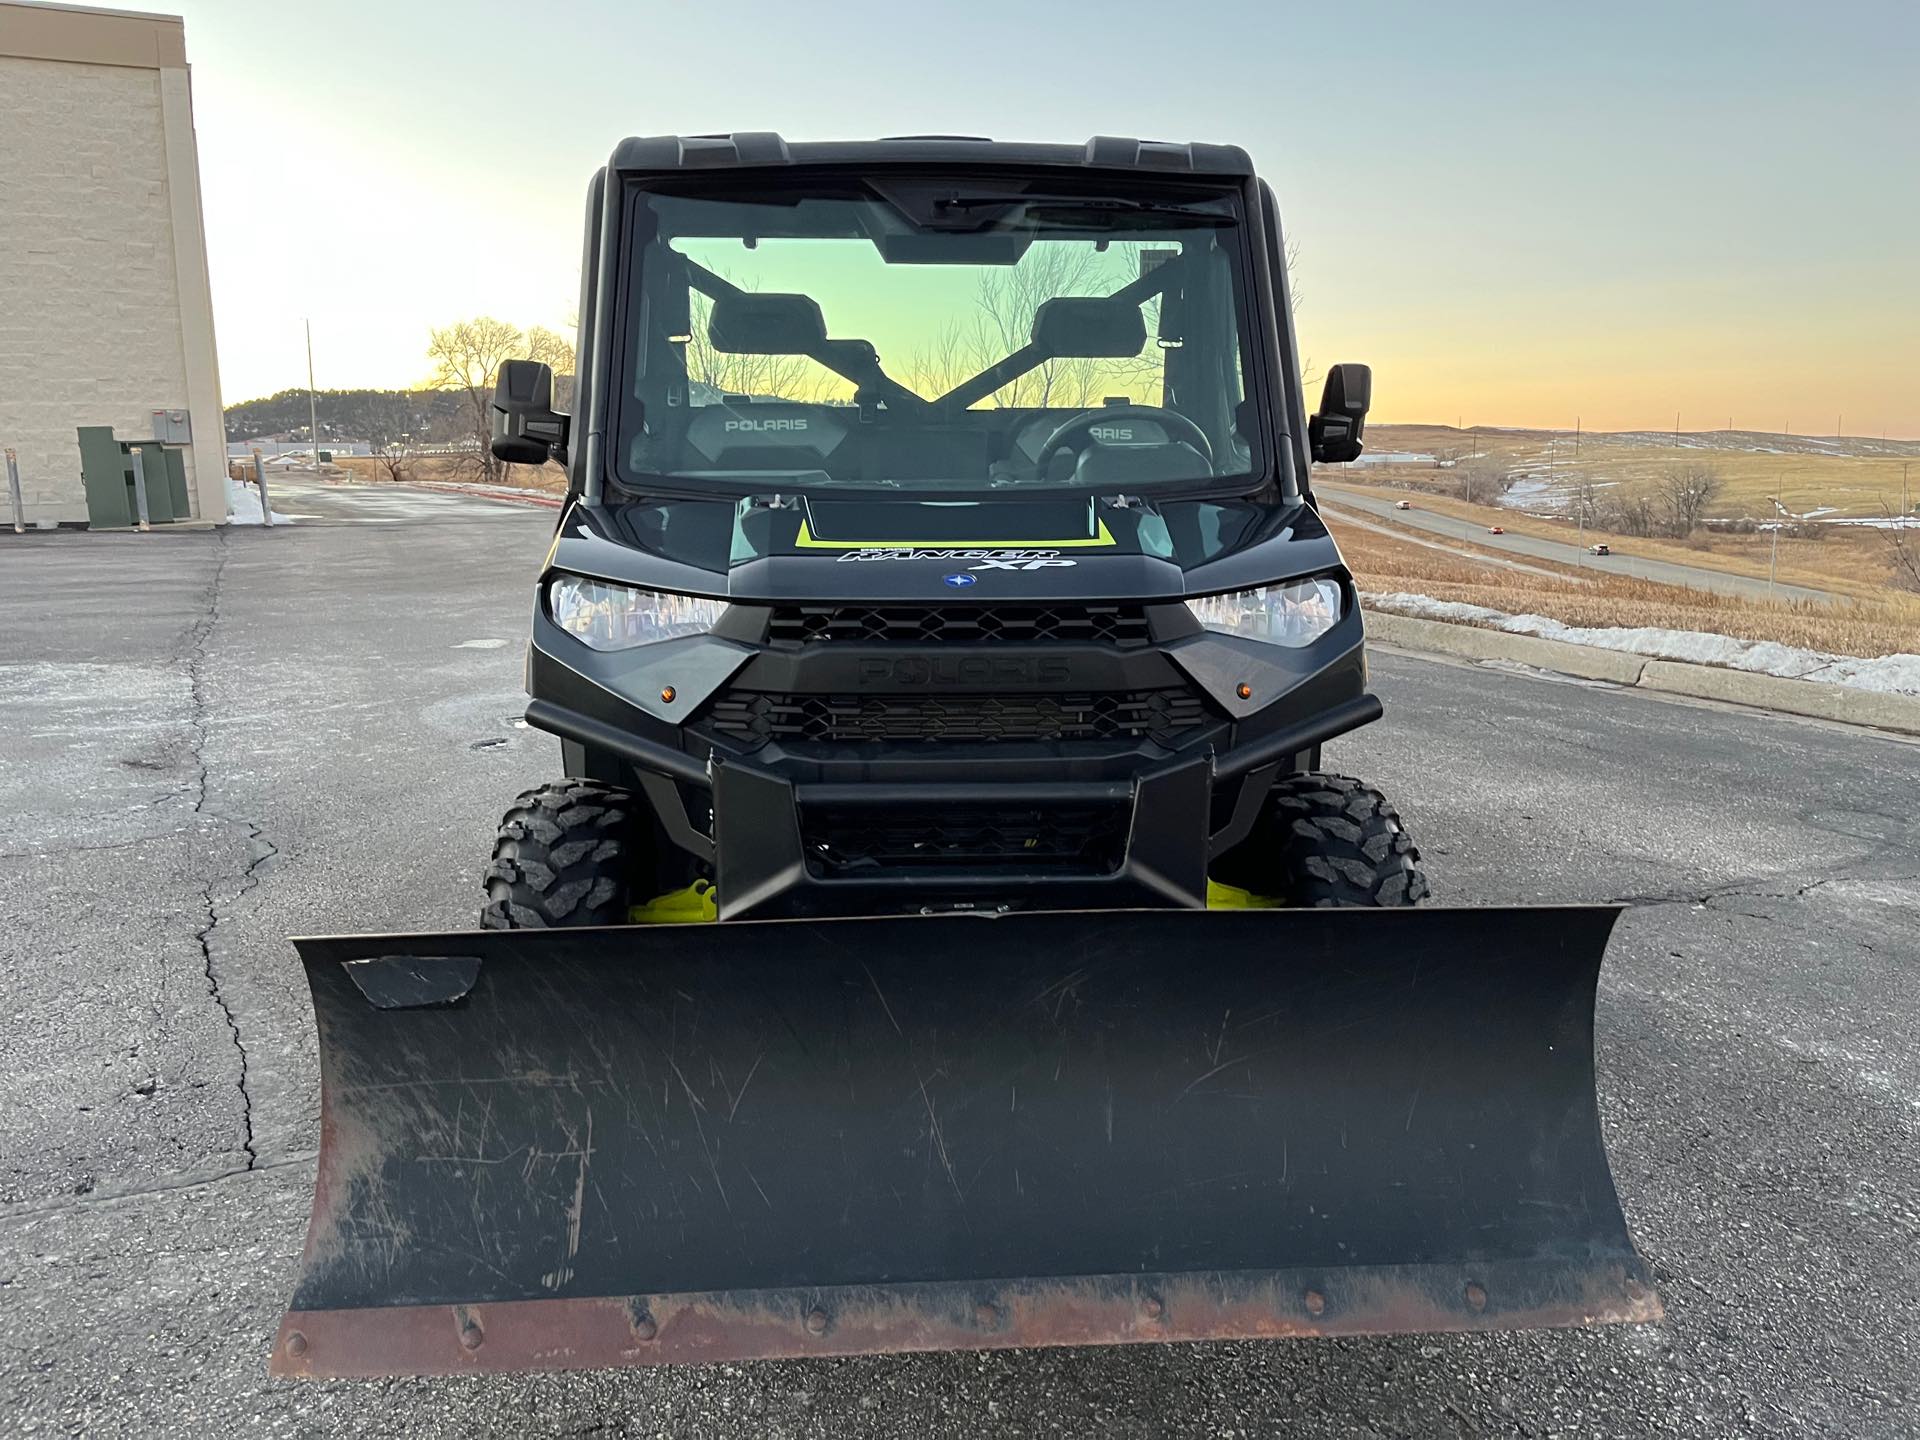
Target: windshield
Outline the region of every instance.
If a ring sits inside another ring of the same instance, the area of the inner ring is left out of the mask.
[[[922,493],[1017,489],[1219,487],[1223,477],[1250,477],[1261,465],[1260,407],[1246,401],[1246,273],[1236,191],[1163,182],[1074,189],[1055,176],[997,182],[940,178],[813,176],[804,180],[634,191],[617,455],[622,483],[757,489],[882,488]]]

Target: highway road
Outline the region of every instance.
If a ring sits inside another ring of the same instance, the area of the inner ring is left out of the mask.
[[[1390,519],[1393,523],[1519,556],[1547,560],[1720,593],[1757,598],[1801,599],[1825,603],[1841,598],[1829,592],[1805,586],[1780,583],[1770,589],[1768,581],[1718,570],[1633,555],[1630,542],[1622,542],[1610,557],[1593,557],[1577,544],[1544,539],[1516,533],[1490,535],[1486,526],[1422,507],[1415,497],[1412,510],[1398,511],[1394,501],[1317,478],[1315,492],[1334,507]]]
[[[553,514],[457,496],[401,524],[374,522],[397,497],[346,490],[288,505],[316,518],[281,528],[174,534],[0,536],[0,888],[9,898],[0,944],[0,1416],[9,1435],[226,1435],[1177,1436],[1908,1435],[1920,1406],[1920,1343],[1911,1319],[1920,1258],[1920,906],[1920,748],[1867,732],[1385,652],[1372,667],[1388,718],[1328,749],[1329,764],[1374,779],[1396,797],[1425,853],[1438,904],[1628,900],[1598,999],[1600,1103],[1623,1202],[1668,1306],[1663,1325],[1575,1332],[868,1358],[607,1374],[314,1384],[268,1381],[265,1361],[307,1223],[319,1105],[311,1013],[287,934],[469,926],[490,831],[512,793],[557,773],[557,745],[518,723],[524,609]]]

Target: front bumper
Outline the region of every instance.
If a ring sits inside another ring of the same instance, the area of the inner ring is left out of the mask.
[[[529,658],[529,724],[621,767],[620,778],[646,793],[666,838],[712,871],[722,918],[888,914],[929,910],[1204,907],[1208,862],[1251,832],[1275,776],[1322,743],[1380,717],[1381,702],[1366,691],[1359,616],[1352,613],[1317,644],[1293,652],[1209,635],[1182,634],[1124,654],[1096,647],[943,647],[935,654],[897,645],[839,645],[813,658],[754,642],[745,628],[609,654],[587,650],[539,615]],[[991,739],[865,738],[788,729],[751,736],[715,726],[715,717],[745,714],[740,697],[780,696],[782,717],[797,697],[832,715],[854,700],[891,726],[894,710],[930,704],[966,724],[984,703],[1004,718],[1042,701],[1057,723],[1063,701],[1095,694],[1173,694],[1182,693],[1175,732]],[[1044,652],[1045,669],[1020,668]]]

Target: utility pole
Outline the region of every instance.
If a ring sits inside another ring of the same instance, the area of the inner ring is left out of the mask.
[[[1781,512],[1785,507],[1779,497],[1772,497],[1776,507],[1776,517],[1773,527],[1771,541],[1768,584],[1768,594],[1771,599],[1774,594],[1777,563],[1778,541],[1782,520]]]
[[[309,319],[305,322],[306,328],[306,344],[309,375],[310,425],[313,467],[317,473],[319,466],[319,439],[317,425],[317,403],[314,386],[314,378],[311,339],[311,324]]]
[[[1912,510],[1909,493],[1908,480],[1908,474],[1911,462],[1903,462],[1902,473],[1902,514],[1910,514]]]
[[[1679,410],[1676,410],[1676,415],[1674,425],[1674,444],[1676,449],[1679,448],[1679,436],[1681,415]]]
[[[1581,436],[1581,417],[1576,414],[1575,441],[1575,449],[1574,453],[1577,460],[1580,452]]]

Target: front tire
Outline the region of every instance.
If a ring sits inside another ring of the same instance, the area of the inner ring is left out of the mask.
[[[1213,878],[1294,908],[1414,906],[1430,892],[1419,862],[1419,854],[1397,812],[1381,792],[1345,775],[1310,773],[1280,778],[1273,786],[1266,813],[1248,839],[1215,862]]]
[[[520,795],[500,824],[484,882],[488,898],[480,914],[480,928],[491,930],[528,929],[624,924],[628,917],[640,798],[619,787],[582,779],[568,779],[535,788]]]

